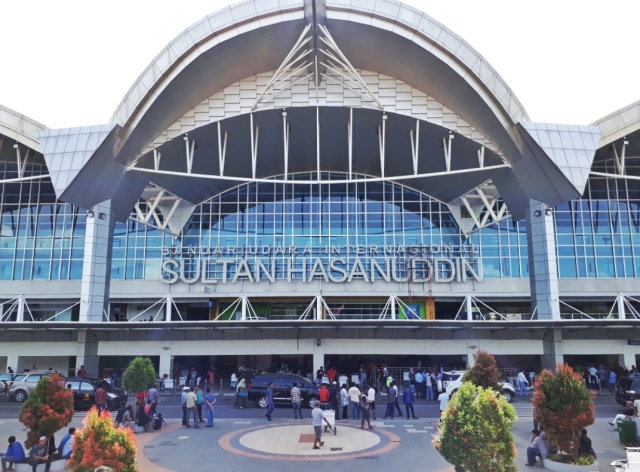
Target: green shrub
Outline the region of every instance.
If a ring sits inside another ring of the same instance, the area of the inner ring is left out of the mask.
[[[512,428],[517,418],[513,406],[504,400],[495,390],[476,386],[470,382],[464,382],[450,401],[448,407],[443,413],[438,437],[433,440],[433,445],[447,461],[455,466],[456,472],[517,472],[514,460],[517,453]]]

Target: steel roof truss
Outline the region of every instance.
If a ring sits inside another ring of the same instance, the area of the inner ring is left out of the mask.
[[[379,150],[380,154],[380,164],[381,168],[380,170],[380,174],[383,179],[385,178],[385,160],[386,138],[386,125],[387,115],[383,113],[382,120],[381,124],[378,127]]]
[[[322,61],[319,63],[350,81],[357,83],[360,87],[378,106],[380,110],[385,109],[375,95],[371,91],[362,77],[353,66],[348,59],[340,49],[326,27],[326,26],[319,24],[318,27],[322,35],[319,36],[320,41],[326,45],[328,49],[321,49],[328,59],[327,63]],[[346,73],[336,70],[336,65],[343,69]],[[326,74],[322,75],[327,78]]]
[[[293,72],[286,73],[295,65],[312,52],[309,48],[301,52],[302,48],[311,41],[311,36],[307,36],[312,24],[306,25],[298,39],[265,87],[263,91],[259,94],[251,110],[255,110],[261,101],[267,96],[274,93],[278,86],[285,82],[291,77],[304,70],[310,67],[312,63],[308,61],[294,68]]]
[[[614,151],[616,167],[620,175],[625,175],[626,171],[625,164],[626,152],[626,148],[629,142],[625,137],[622,142],[621,152],[618,156],[618,151],[614,142],[612,145]]]
[[[414,172],[414,176],[418,174],[419,141],[420,133],[420,121],[418,118],[416,121],[416,125],[415,138],[413,129],[410,130],[410,137],[412,153],[412,159]]]
[[[221,122],[217,122],[218,138],[218,150],[219,162],[220,176],[224,176],[224,170],[226,154],[228,134],[225,130],[224,135],[224,140],[222,140]]]
[[[192,173],[193,162],[195,149],[195,141],[192,137],[191,139],[187,133],[183,138],[185,145],[185,152],[187,171],[187,175]]]

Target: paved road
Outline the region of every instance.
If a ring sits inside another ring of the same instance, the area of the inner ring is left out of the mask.
[[[180,427],[181,412],[179,395],[162,395],[159,408],[172,426],[160,433],[147,433],[143,450],[149,464],[141,464],[141,472],[153,470],[209,472],[214,465],[237,470],[245,467],[262,472],[276,472],[298,469],[303,465],[296,462],[304,461],[304,468],[332,465],[332,460],[344,472],[366,468],[368,472],[404,468],[437,472],[449,472],[453,470],[429,443],[436,432],[437,403],[418,400],[416,407],[417,420],[374,421],[374,431],[361,431],[357,421],[336,421],[337,432],[335,436],[327,432],[324,437],[326,444],[320,451],[312,450],[312,427],[309,419],[294,421],[290,407],[277,407],[273,416],[274,422],[267,422],[261,409],[256,407],[238,409],[233,406],[233,395],[221,395],[217,403],[215,428],[187,429]],[[614,470],[608,465],[612,460],[624,457],[624,449],[612,427],[606,424],[620,409],[609,395],[596,398],[596,423],[588,429],[599,457],[601,472]],[[519,418],[513,430],[519,454],[516,461],[520,470],[531,470],[524,466],[532,425],[532,407],[529,400],[516,398],[513,403]],[[14,434],[19,437],[22,426],[17,420],[20,405],[0,397],[0,435],[8,436]],[[80,427],[84,412],[77,412],[72,425]],[[385,403],[383,396],[377,409]]]

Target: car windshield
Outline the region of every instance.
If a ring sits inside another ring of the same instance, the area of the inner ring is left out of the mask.
[[[14,381],[16,381],[16,382],[24,380],[26,376],[26,374],[19,374],[15,376]]]

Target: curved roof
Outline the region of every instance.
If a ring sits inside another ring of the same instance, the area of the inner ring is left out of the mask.
[[[38,136],[40,131],[47,129],[44,125],[24,115],[4,106],[0,105],[0,135],[8,137],[23,145],[36,151],[41,152]]]
[[[357,8],[350,0],[326,1],[326,25],[356,68],[381,72],[401,79],[458,112],[481,130],[489,126],[487,116],[495,116],[503,127],[529,120],[525,110],[506,83],[483,57],[454,32],[419,10],[395,0],[380,2],[358,2]],[[246,0],[217,11],[188,28],[157,55],[128,91],[112,118],[113,122],[125,127],[144,121],[144,116],[164,94],[181,93],[182,98],[163,108],[166,118],[164,123],[156,119],[155,130],[149,130],[150,134],[159,133],[192,106],[215,93],[224,86],[251,75],[277,68],[304,26],[306,1],[301,0]],[[215,60],[216,67],[202,67],[209,57]],[[197,84],[190,82],[186,76],[198,74]],[[184,80],[185,86],[176,88],[174,84]],[[254,45],[269,44],[268,48]]]
[[[246,0],[209,15],[183,32],[156,57],[130,89],[113,116],[111,127],[99,130],[103,142],[75,150],[86,162],[76,157],[73,169],[61,163],[74,132],[42,133],[47,163],[58,171],[62,199],[86,207],[112,197],[122,209],[131,208],[147,182],[152,182],[195,204],[242,182],[298,172],[335,171],[403,181],[408,185],[449,203],[490,180],[517,218],[522,218],[531,198],[553,205],[579,195],[585,183],[599,129],[531,124],[521,104],[492,67],[476,51],[450,30],[420,11],[394,0],[379,2],[353,2],[349,0]],[[189,115],[191,126],[152,152],[145,153],[160,135],[218,94],[225,96],[222,115],[213,107]],[[289,79],[292,96],[286,106],[256,106],[275,80]],[[414,109],[415,96],[426,96],[449,116],[424,116]],[[108,175],[110,184],[100,192],[89,192],[97,175]],[[371,100],[367,104],[353,99],[354,85]],[[225,165],[226,144],[233,159]],[[242,102],[247,96],[256,103],[253,107]],[[404,95],[403,111],[396,101]],[[309,89],[296,95],[296,90],[304,86]],[[460,135],[459,126],[471,131]],[[53,142],[64,139],[65,146]]]

